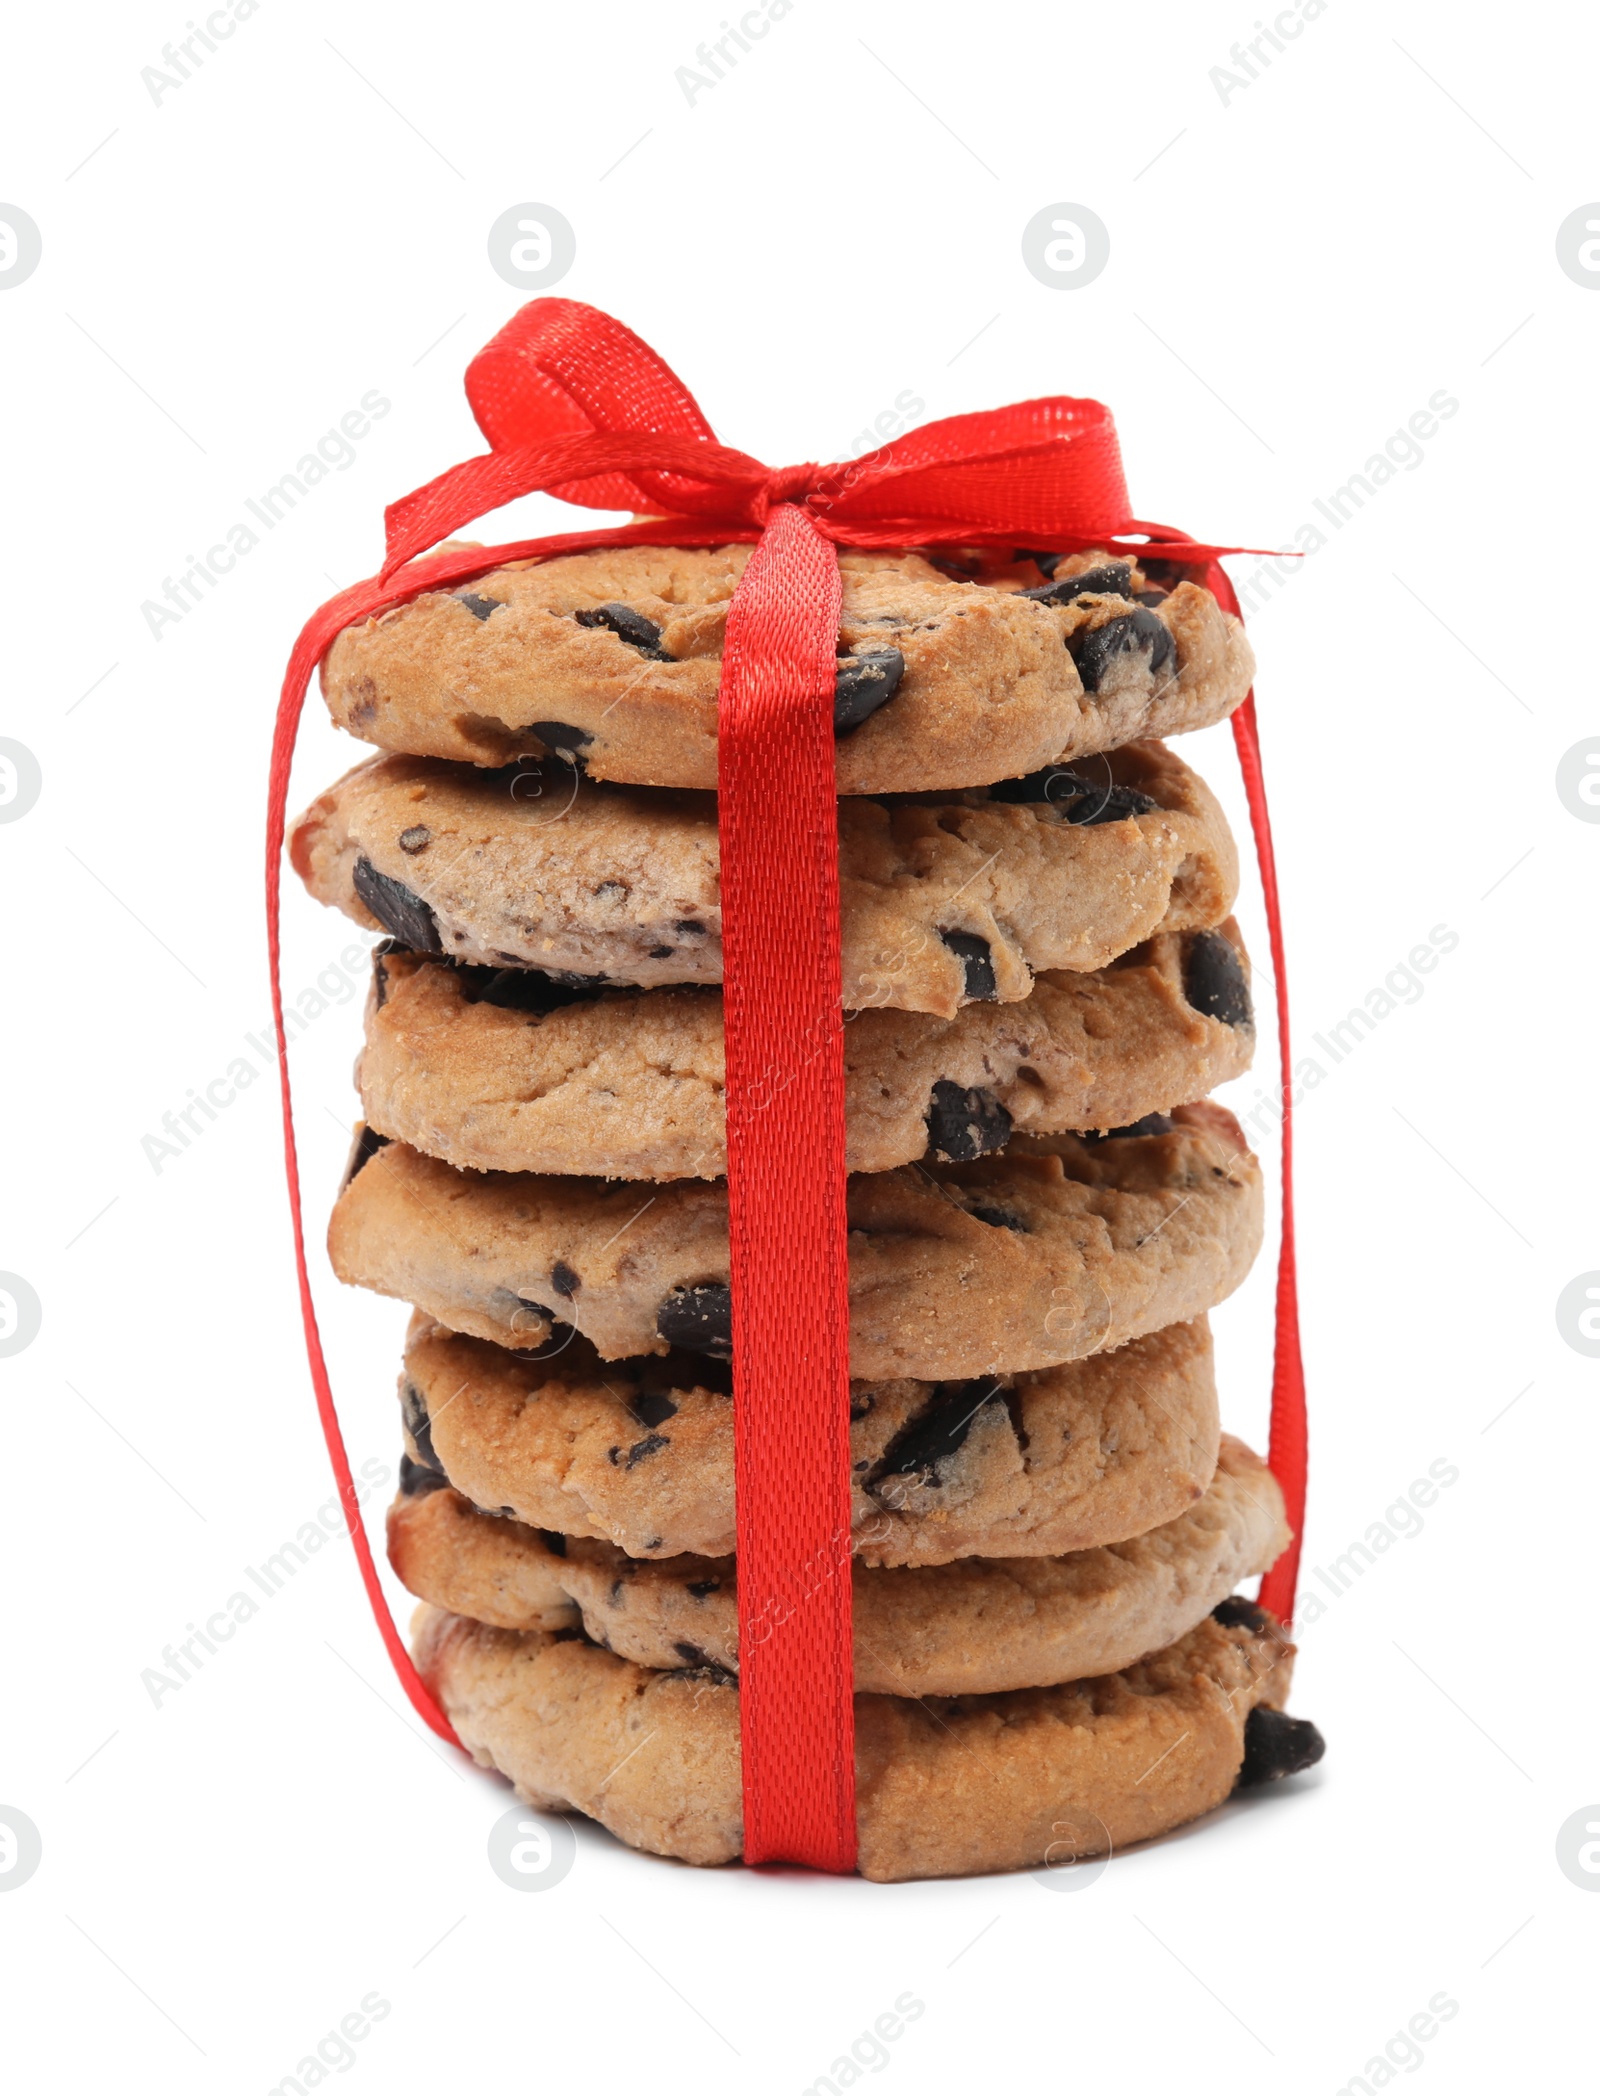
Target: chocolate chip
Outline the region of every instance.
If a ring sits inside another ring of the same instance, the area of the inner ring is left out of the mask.
[[[449,1486],[449,1481],[443,1473],[419,1464],[403,1453],[400,1458],[398,1482],[401,1494],[407,1498],[418,1497]]]
[[[1136,591],[1133,598],[1138,604],[1152,609],[1166,602],[1170,592],[1158,589]]]
[[[834,701],[834,733],[842,736],[862,724],[894,695],[904,674],[905,664],[903,654],[891,647],[864,644],[855,652],[839,659],[836,669]]]
[[[857,1392],[852,1390],[849,1409],[849,1417],[852,1424],[868,1416],[875,1408],[875,1399],[870,1392]]]
[[[1004,1147],[1014,1126],[1011,1115],[992,1093],[982,1088],[964,1088],[949,1080],[936,1080],[932,1088],[932,1100],[926,1114],[929,1153],[939,1161],[966,1162]]]
[[[575,1295],[581,1284],[579,1275],[564,1261],[559,1259],[553,1263],[551,1273],[552,1288],[563,1297],[569,1299]]]
[[[1014,804],[1047,804],[1059,809],[1069,824],[1093,826],[1151,812],[1160,806],[1151,796],[1129,786],[1089,779],[1066,765],[1052,765],[1029,775],[999,782],[989,787],[990,800]]]
[[[698,920],[684,919],[675,921],[674,930],[680,937],[703,936],[707,933],[707,926]]]
[[[563,1558],[567,1557],[567,1538],[563,1533],[540,1528],[535,1531],[545,1548],[553,1555]]]
[[[479,622],[484,622],[497,610],[504,607],[504,600],[494,600],[475,594],[464,592],[457,594],[455,600],[469,610]]]
[[[685,1590],[693,1598],[700,1602],[721,1589],[722,1583],[718,1578],[688,1583]]]
[[[702,1649],[688,1641],[674,1641],[674,1650],[689,1668],[708,1669],[718,1665]]]
[[[647,957],[655,959],[662,959],[670,957],[674,949],[669,945],[660,945],[648,950]]]
[[[1147,654],[1150,675],[1156,678],[1173,666],[1177,649],[1171,631],[1155,612],[1143,606],[1092,629],[1082,629],[1068,637],[1068,648],[1073,654],[1085,692],[1097,693],[1105,674],[1122,657],[1134,654]]]
[[[1174,560],[1157,557],[1149,558],[1141,557],[1139,565],[1144,575],[1151,581],[1169,590],[1186,581],[1198,581],[1205,571],[1204,563],[1197,567],[1182,564]]]
[[[682,1679],[697,1676],[712,1685],[724,1687],[737,1687],[738,1676],[721,1664],[707,1660],[702,1664],[683,1670]]]
[[[437,922],[431,906],[401,883],[380,872],[363,856],[357,860],[351,877],[357,896],[401,946],[418,952],[437,953],[443,950]]]
[[[712,1283],[679,1288],[663,1300],[657,1312],[657,1333],[667,1342],[691,1352],[707,1354],[724,1359],[732,1359],[731,1290],[727,1283]]]
[[[1197,1011],[1232,1028],[1250,1029],[1254,1024],[1252,999],[1240,956],[1231,942],[1221,932],[1209,930],[1191,934],[1185,943],[1182,966],[1183,990],[1188,1003]]]
[[[533,1328],[528,1319],[542,1319],[552,1324],[556,1322],[555,1313],[546,1306],[523,1297],[510,1289],[496,1288],[491,1299],[493,1316],[519,1334],[528,1334]]]
[[[629,1401],[629,1409],[640,1425],[650,1429],[656,1427],[676,1414],[679,1408],[674,1399],[663,1392],[640,1390]]]
[[[967,999],[977,1001],[993,1001],[998,995],[991,948],[988,941],[979,935],[959,931],[940,929],[938,935],[942,943],[964,963],[964,994]]]
[[[1130,1124],[1104,1131],[1083,1131],[1078,1139],[1086,1143],[1095,1143],[1106,1140],[1147,1137],[1172,1133],[1177,1125],[1167,1114],[1152,1113]]]
[[[1315,1765],[1325,1754],[1325,1742],[1318,1728],[1308,1720],[1294,1718],[1279,1710],[1258,1704],[1249,1712],[1244,1729],[1244,1756],[1237,1781],[1241,1788],[1277,1780]]]
[[[1043,587],[1027,589],[1019,594],[1031,600],[1048,604],[1065,605],[1086,594],[1104,594],[1129,597],[1132,566],[1127,563],[1106,563],[1065,578],[1053,580]]]
[[[538,738],[553,755],[572,768],[582,771],[582,752],[593,739],[590,732],[558,721],[538,721],[530,724],[530,732]]]
[[[1030,1228],[1026,1222],[1011,1211],[997,1205],[984,1203],[970,1203],[965,1211],[974,1218],[991,1227],[1008,1229],[1019,1234],[1028,1234]]]
[[[944,1482],[943,1469],[962,1449],[980,1413],[991,1403],[1003,1402],[998,1382],[980,1379],[936,1384],[924,1411],[895,1434],[866,1482],[865,1491],[880,1502],[893,1503],[897,1496],[892,1488],[886,1495],[881,1489],[893,1479],[908,1480],[925,1488],[936,1489]]]
[[[408,1378],[402,1382],[400,1395],[405,1428],[418,1452],[418,1459],[426,1466],[445,1476],[444,1468],[433,1446],[430,1421],[425,1399],[415,1384]]]
[[[594,892],[596,898],[607,901],[625,899],[630,890],[627,884],[614,880],[606,880],[596,885]]]
[[[612,1582],[608,1596],[608,1605],[614,1609],[621,1606],[624,1598],[624,1580],[619,1577]]]
[[[470,1004],[482,1003],[505,1009],[541,1015],[596,997],[604,978],[564,978],[551,973],[520,967],[499,969],[473,964],[452,963],[465,1001]]]
[[[1272,1618],[1266,1610],[1244,1596],[1230,1595],[1216,1605],[1211,1612],[1212,1618],[1223,1628],[1243,1627],[1257,1633],[1269,1632],[1274,1626]]]
[[[364,1123],[357,1128],[348,1159],[340,1190],[347,1188],[354,1178],[378,1151],[392,1140]]]
[[[416,855],[426,849],[431,840],[431,831],[427,825],[413,825],[400,833],[398,840],[400,848],[409,855]]]
[[[604,628],[651,659],[666,661],[675,660],[660,647],[660,629],[640,613],[625,604],[611,602],[593,609],[581,610],[575,614],[576,623],[587,628]]]

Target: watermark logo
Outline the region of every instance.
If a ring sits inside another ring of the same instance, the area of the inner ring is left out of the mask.
[[[1024,264],[1037,280],[1053,289],[1080,289],[1095,280],[1105,269],[1110,256],[1110,237],[1106,225],[1095,212],[1080,204],[1064,202],[1046,206],[1029,220],[1023,230],[1021,248]]]
[[[38,1295],[27,1281],[14,1273],[0,1272],[0,1356],[14,1355],[26,1349],[38,1335],[42,1320],[42,1307]]]
[[[1105,1823],[1092,1812],[1075,1812],[1052,1824],[1052,1842],[1047,1848],[1041,1865],[1030,1873],[1034,1880],[1053,1892],[1080,1892],[1097,1883],[1109,1867],[1113,1856],[1113,1843]]]
[[[0,823],[17,821],[27,814],[37,802],[42,787],[42,773],[37,758],[25,745],[8,738],[0,738]]]
[[[28,1815],[13,1807],[0,1805],[0,1892],[17,1889],[35,1874],[42,1858],[42,1839],[38,1827]]]
[[[1585,822],[1600,822],[1600,737],[1590,737],[1572,746],[1561,758],[1556,771],[1556,788],[1559,799],[1570,814]],[[0,750],[10,747],[0,743]]]
[[[501,1881],[517,1891],[547,1890],[559,1883],[568,1875],[576,1859],[577,1843],[571,1824],[560,1817],[534,1817],[526,1806],[518,1805],[507,1811],[491,1825],[487,1841],[487,1854],[491,1869]]]
[[[1556,256],[1560,267],[1570,280],[1586,289],[1600,289],[1600,201],[1579,207],[1567,216],[1558,228],[1555,241]]]
[[[1558,1297],[1555,1314],[1557,1326],[1562,1338],[1574,1351],[1593,1358],[1600,1357],[1600,1270],[1581,1273],[1567,1284]]]
[[[38,267],[42,254],[42,237],[36,223],[28,213],[13,204],[0,203],[0,290],[14,288],[28,279]]]
[[[502,212],[489,229],[487,250],[492,267],[503,280],[519,289],[543,289],[560,281],[570,270],[576,257],[576,235],[565,215],[545,203],[519,203]]]
[[[1600,1891],[1600,1802],[1579,1809],[1563,1823],[1556,1836],[1555,1850],[1558,1866],[1571,1883],[1586,1891]]]

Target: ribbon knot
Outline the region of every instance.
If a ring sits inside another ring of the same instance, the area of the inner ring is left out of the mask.
[[[824,468],[812,462],[779,469],[771,473],[758,493],[753,509],[760,512],[752,518],[764,526],[773,510],[788,502],[810,509],[815,506],[815,498],[821,494]]]

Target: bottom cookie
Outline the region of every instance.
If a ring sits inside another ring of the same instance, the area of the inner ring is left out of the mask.
[[[859,1872],[881,1882],[1027,1868],[1110,1853],[1190,1821],[1221,1803],[1241,1780],[1257,1782],[1311,1765],[1323,1752],[1315,1727],[1282,1716],[1295,1652],[1269,1613],[1234,1597],[1184,1637],[1119,1673],[1046,1689],[920,1700],[861,1693],[854,1699]],[[634,1847],[704,1866],[732,1862],[743,1852],[738,1691],[721,1671],[656,1672],[617,1657],[576,1634],[502,1631],[424,1605],[412,1622],[417,1666],[476,1761],[503,1773],[535,1808],[581,1810]]]

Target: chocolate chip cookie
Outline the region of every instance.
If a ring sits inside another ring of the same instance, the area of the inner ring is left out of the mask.
[[[1121,1541],[1178,1518],[1212,1482],[1220,1443],[1210,1335],[1204,1318],[1143,1336],[1112,1352],[1034,1372],[936,1384],[903,1379],[851,1384],[852,1549],[866,1566],[932,1566],[971,1556],[1052,1557]],[[566,1330],[543,1352],[517,1352],[453,1332],[419,1312],[410,1322],[401,1387],[408,1488],[424,1493],[448,1484],[466,1502],[534,1529],[602,1540],[634,1559],[726,1556],[736,1545],[731,1367],[711,1356],[680,1353],[603,1363],[586,1340]]]
[[[1212,928],[1228,915],[1238,888],[1238,855],[1220,808],[1199,777],[1161,744],[1148,742],[943,801],[844,799],[839,816],[843,1004],[848,1008],[886,1006],[950,1017],[972,997],[1010,1002],[1028,996],[1036,969],[1098,969],[1155,932]],[[715,796],[605,786],[552,759],[490,769],[393,755],[369,760],[320,797],[290,828],[289,855],[312,893],[369,928],[386,930],[404,945],[488,967],[522,966],[564,977],[649,987],[722,981],[721,906]]]
[[[1227,717],[1249,690],[1254,659],[1241,625],[1192,579],[1165,588],[1136,564],[1094,552],[1041,560],[1031,587],[1008,570],[969,580],[918,555],[845,554],[834,717],[841,794],[959,789],[1027,774],[1143,737],[1197,729]],[[727,608],[751,549],[734,545],[708,551],[656,548],[608,549],[495,569],[450,592],[431,591],[339,635],[323,660],[322,687],[333,721],[381,749],[497,767],[531,752],[580,762],[592,777],[641,785],[715,789],[718,690]]]
[[[1059,1557],[971,1557],[933,1568],[853,1570],[855,1686],[862,1691],[921,1696],[1003,1692],[1115,1672],[1191,1630],[1241,1579],[1264,1572],[1290,1542],[1280,1490],[1264,1464],[1239,1441],[1224,1435],[1216,1474],[1206,1494],[1180,1517],[1135,1539]],[[387,1519],[390,1562],[411,1593],[448,1611],[509,1630],[580,1628],[591,1641],[642,1666],[659,1669],[716,1667],[737,1674],[739,1642],[735,1558],[687,1556],[652,1562],[630,1558],[609,1543],[560,1535],[482,1511],[414,1463]]]
[[[1117,1673],[1046,1688],[924,1699],[858,1693],[854,1705],[859,1871],[870,1880],[890,1881],[1026,1868],[1117,1851],[1189,1821],[1222,1803],[1238,1783],[1310,1765],[1323,1751],[1314,1726],[1282,1716],[1295,1652],[1267,1611],[1230,1601],[1184,1636]],[[576,1632],[503,1631],[423,1605],[412,1624],[417,1666],[479,1764],[501,1770],[533,1807],[584,1811],[634,1847],[706,1866],[734,1861],[742,1847],[738,1688],[718,1669],[649,1670],[601,1649]]]
[[[1076,1360],[1201,1313],[1231,1293],[1249,1269],[1263,1230],[1261,1175],[1231,1114],[1207,1101],[1111,1137],[1019,1136],[999,1156],[854,1176],[848,1181],[852,1373],[860,1377],[947,1380]],[[726,1194],[721,1184],[682,1180],[657,1188],[549,1175],[461,1172],[400,1142],[359,1150],[330,1222],[329,1253],[339,1278],[416,1304],[454,1329],[511,1346],[541,1346],[559,1323],[577,1327],[607,1360],[682,1348],[726,1356],[731,1344]]]
[[[636,1181],[718,1177],[726,1171],[722,990],[714,988],[598,991],[560,984],[535,971],[462,966],[442,957],[379,949],[357,1077],[367,1123],[377,1131],[465,1169],[595,1175]],[[1120,1128],[1202,1095],[1248,1068],[1255,1041],[1247,962],[1233,922],[1213,931],[1158,935],[1100,972],[1041,974],[1029,999],[1009,1006],[970,1004],[948,1020],[890,1009],[842,1015],[847,1170],[879,1173],[924,1157],[962,1162],[1004,1147],[1014,1133]]]

